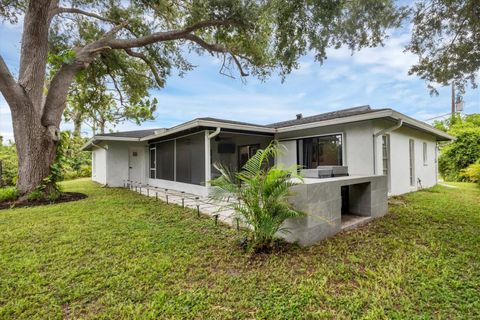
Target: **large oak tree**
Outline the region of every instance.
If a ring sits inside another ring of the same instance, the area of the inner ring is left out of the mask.
[[[0,16],[13,23],[23,16],[23,28],[19,72],[15,77],[0,56],[0,90],[10,107],[19,162],[17,189],[23,194],[33,191],[49,174],[59,137],[59,128],[69,91],[76,77],[96,61],[107,61],[118,56],[136,59],[148,69],[147,78],[163,85],[171,70],[188,71],[192,67],[187,59],[191,53],[209,53],[223,60],[222,72],[235,74],[244,77],[250,75],[264,79],[274,72],[284,76],[297,66],[297,59],[308,52],[313,52],[317,61],[322,62],[326,57],[326,48],[347,46],[353,51],[368,46],[380,45],[385,36],[385,30],[399,25],[403,13],[389,0],[305,0],[291,1],[269,0],[215,0],[193,1],[160,0],[156,1],[140,0],[123,1],[117,0],[73,0],[69,1],[49,0],[3,0],[0,5]],[[53,52],[62,61],[59,65],[49,65],[49,55]],[[125,75],[136,70],[127,69],[118,71]],[[57,53],[59,43],[66,49]]]

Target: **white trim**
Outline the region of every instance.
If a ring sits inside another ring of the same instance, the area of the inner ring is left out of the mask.
[[[209,131],[207,130],[204,130],[200,131],[183,135],[173,138],[171,138],[159,141],[149,143],[151,144],[149,145],[153,145],[166,142],[175,140],[180,139],[193,135],[200,134],[204,131]]]
[[[423,130],[434,134],[445,138],[449,140],[455,140],[455,137],[452,136],[446,133],[427,124],[405,115],[394,110],[391,110],[393,116],[403,120],[403,121],[407,123]]]
[[[247,131],[262,132],[275,134],[276,130],[277,129],[261,126],[248,125],[228,123],[218,121],[204,120],[193,120],[188,122],[187,122],[171,128],[161,133],[148,136],[141,138],[140,141],[150,140],[164,136],[170,135],[174,133],[197,127],[219,127],[225,129],[245,130]]]
[[[315,122],[289,126],[279,128],[242,124],[229,123],[210,120],[200,120],[198,119],[187,122],[148,136],[141,138],[102,136],[95,136],[86,143],[82,148],[83,150],[89,147],[94,140],[129,141],[146,141],[170,135],[179,132],[197,127],[217,127],[225,129],[229,129],[268,133],[274,134],[306,129],[322,127],[362,121],[389,117],[394,119],[401,120],[419,130],[422,130],[447,140],[454,140],[454,137],[427,124],[393,110],[389,109],[387,110],[373,111],[366,114],[357,115],[326,120],[322,120]]]
[[[208,186],[210,185],[211,175],[211,163],[210,138],[210,134],[208,130],[206,130],[205,133],[204,145],[205,147],[205,185]],[[220,132],[219,129],[217,134]],[[214,133],[217,132],[216,130]]]
[[[385,111],[370,112],[372,113],[365,114],[346,117],[338,118],[327,120],[322,120],[315,122],[308,123],[278,128],[276,132],[281,133],[293,131],[313,128],[333,125],[360,121],[369,120],[377,118],[381,118],[391,116],[392,113],[391,110],[383,110]]]
[[[338,135],[342,135],[342,144],[343,142],[343,138],[344,132],[341,131],[339,132],[328,133],[324,134],[325,133],[313,135],[303,136],[292,138],[279,139],[278,141],[280,142],[282,141],[286,141],[302,139],[309,138],[327,136]]]

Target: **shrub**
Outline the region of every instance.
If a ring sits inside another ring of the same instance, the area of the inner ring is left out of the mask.
[[[462,178],[469,182],[472,182],[480,184],[480,160],[473,164],[472,164],[465,169],[462,170],[461,173]]]
[[[4,188],[0,188],[0,202],[9,201],[16,199],[18,197],[18,193],[15,187],[6,187]]]
[[[466,127],[460,129],[458,128],[452,129],[450,133],[455,134],[456,140],[444,146],[441,150],[441,154],[438,160],[439,170],[446,181],[459,181],[464,179],[461,173],[461,171],[477,161],[480,157],[480,127]]]
[[[272,160],[278,152],[278,146],[276,142],[272,142],[265,150],[258,150],[256,154],[250,158],[240,171],[236,173],[221,165],[215,163],[215,167],[222,173],[220,177],[212,181],[212,198],[219,200],[225,200],[233,198],[241,200],[229,202],[231,208],[251,227],[252,243],[251,247],[257,251],[269,250],[272,246],[277,232],[287,230],[280,228],[286,219],[303,215],[303,213],[297,211],[292,208],[287,199],[290,194],[290,188],[300,182],[301,178],[292,172],[276,166],[270,166]],[[291,178],[299,178],[294,180]]]
[[[17,161],[16,148],[15,144],[4,145],[0,139],[0,160],[2,163],[2,175],[0,178],[0,182],[8,186],[12,186],[16,184],[17,176]]]

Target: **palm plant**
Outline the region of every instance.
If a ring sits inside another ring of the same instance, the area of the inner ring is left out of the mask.
[[[280,152],[278,143],[274,141],[264,149],[256,152],[238,172],[234,172],[226,167],[219,164],[213,165],[222,175],[211,182],[212,186],[211,197],[217,200],[227,200],[228,205],[247,223],[251,230],[253,248],[258,251],[270,248],[278,231],[287,232],[289,231],[281,226],[286,219],[303,215],[303,213],[293,209],[287,199],[291,195],[290,188],[302,182],[302,178],[296,174],[296,170],[286,170],[278,166],[270,166],[274,157]],[[237,201],[228,201],[236,198]]]

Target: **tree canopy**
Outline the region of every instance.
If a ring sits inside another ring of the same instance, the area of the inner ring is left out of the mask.
[[[434,85],[439,84],[444,86],[453,83],[463,92],[468,82],[472,87],[477,88],[477,82],[476,78],[480,69],[480,2],[476,0],[453,1],[449,0],[426,0],[417,1],[411,9],[412,35],[410,43],[406,49],[419,57],[419,62],[410,68],[410,74],[415,74],[426,80],[430,85],[435,93]]]

